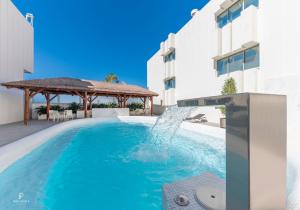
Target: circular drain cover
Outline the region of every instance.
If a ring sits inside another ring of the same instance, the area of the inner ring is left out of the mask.
[[[187,196],[183,195],[177,195],[174,199],[174,201],[177,205],[181,206],[185,206],[189,205],[189,200]]]
[[[205,209],[212,210],[224,210],[226,209],[225,204],[226,197],[225,199],[225,192],[222,190],[218,189],[214,187],[208,186],[201,186],[201,188],[196,191],[196,195],[195,195],[198,201]]]

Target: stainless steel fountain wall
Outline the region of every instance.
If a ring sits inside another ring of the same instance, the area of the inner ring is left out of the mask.
[[[280,95],[276,95],[244,93],[234,95],[209,97],[177,101],[179,107],[192,106],[209,106],[226,105],[226,210],[281,210],[286,209],[286,174],[287,160],[286,149],[287,141],[286,96]]]

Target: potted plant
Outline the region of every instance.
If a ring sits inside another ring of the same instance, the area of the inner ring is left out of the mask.
[[[236,83],[234,79],[231,77],[227,79],[226,79],[221,92],[222,95],[228,95],[237,93]],[[226,110],[225,106],[224,106],[219,107],[219,108],[223,116],[220,119],[220,126],[221,128],[225,128],[226,126]]]

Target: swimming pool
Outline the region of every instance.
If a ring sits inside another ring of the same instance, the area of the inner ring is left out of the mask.
[[[33,151],[14,163],[0,174],[0,209],[24,210],[28,209],[33,210],[45,209],[50,210],[61,209],[65,210],[108,209],[161,209],[161,185],[167,183],[208,172],[212,173],[221,178],[225,179],[225,141],[220,137],[196,133],[185,130],[180,130],[170,145],[154,145],[151,133],[151,125],[140,123],[109,120],[100,122],[88,123],[72,126],[58,133]]]

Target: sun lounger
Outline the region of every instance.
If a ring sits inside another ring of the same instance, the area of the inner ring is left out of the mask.
[[[207,122],[207,120],[205,116],[205,114],[199,114],[197,115],[196,115],[192,117],[187,118],[184,120],[189,121],[190,121],[194,123],[202,123]]]

